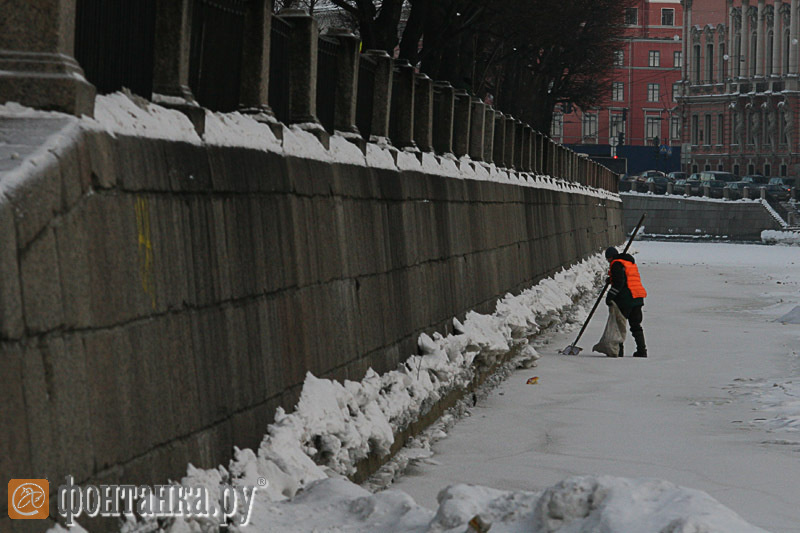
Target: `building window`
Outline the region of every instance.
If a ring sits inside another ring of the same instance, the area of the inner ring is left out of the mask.
[[[713,62],[714,56],[714,45],[709,43],[706,48],[706,56],[705,60],[706,64],[706,83],[713,83],[714,79],[714,72],[713,68],[714,66]]]
[[[659,102],[659,84],[655,83],[649,83],[647,87],[647,102]]]
[[[773,48],[774,32],[770,30],[767,34],[766,47],[766,51],[765,72],[767,76],[772,75],[773,53]]]
[[[693,164],[692,167],[692,173],[698,173],[699,168],[697,164]]]
[[[701,47],[698,43],[698,45],[694,45],[693,50],[694,48],[692,59],[693,63],[692,68],[690,75],[691,79],[696,83],[700,83],[701,73],[700,67],[701,63]]]
[[[750,175],[755,174],[755,166],[752,164],[748,164],[748,174]]]
[[[681,88],[680,83],[674,83],[672,87],[672,100],[677,102],[678,96],[680,96],[680,92]]]
[[[624,100],[624,86],[623,82],[612,82],[612,101],[615,101],[619,102]]]
[[[717,166],[717,170],[720,171],[724,171],[724,165],[722,164],[718,164]]]
[[[720,42],[719,47],[718,61],[719,69],[719,80],[722,81],[726,78],[726,64],[730,61],[725,59],[726,55],[726,47],[724,42]]]
[[[782,56],[783,62],[783,72],[785,73],[789,72],[789,66],[790,34],[790,30],[787,28],[784,32],[784,40],[783,48],[784,52]]]
[[[660,67],[660,51],[650,50],[648,58],[648,66],[653,67]]]
[[[691,121],[692,119],[691,140],[691,145],[697,145],[699,141],[699,119],[698,115],[693,115]]]
[[[706,114],[704,117],[704,127],[703,131],[705,132],[705,145],[711,145],[711,136],[712,130],[711,123],[712,119],[710,114]]]
[[[670,139],[680,139],[681,125],[681,116],[672,116],[670,120]]]
[[[560,114],[554,114],[552,119],[551,134],[552,138],[560,139],[563,135],[563,115],[559,113]]]
[[[670,8],[661,8],[661,26],[674,26],[674,9]]]
[[[753,31],[751,38],[750,61],[750,71],[749,75],[752,77],[756,75],[758,61],[756,59],[758,56],[758,36],[756,31]]]
[[[621,50],[615,50],[614,53],[614,66],[624,66],[624,52]]]
[[[771,165],[767,163],[767,164],[764,165],[764,176],[770,176],[771,174]]]
[[[625,124],[622,118],[622,114],[620,113],[618,114],[611,114],[610,119],[609,135],[613,139],[619,139],[619,134],[625,132]]]
[[[682,55],[682,51],[675,51],[673,55],[673,67],[678,68],[682,67],[683,60]]]
[[[584,114],[582,118],[582,134],[585,140],[588,138],[596,140],[598,133],[598,118],[596,114],[590,114]]]
[[[645,132],[646,142],[652,144],[660,137],[660,124],[661,118],[657,116],[646,116],[645,119]]]
[[[638,25],[638,8],[625,8],[625,25]]]
[[[724,115],[719,113],[717,120],[717,132],[716,145],[724,145]]]
[[[736,163],[733,167],[733,173],[735,176],[739,176],[740,170],[740,166],[737,164]]]
[[[786,177],[788,174],[788,168],[786,164],[781,164],[780,167],[780,176],[782,177]]]

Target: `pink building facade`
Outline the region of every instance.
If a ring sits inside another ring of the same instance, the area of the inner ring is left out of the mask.
[[[572,113],[564,113],[557,107],[550,135],[560,142],[571,144],[615,145],[619,140],[619,134],[624,133],[624,145],[635,146],[652,145],[657,138],[658,144],[679,145],[681,140],[681,123],[676,97],[679,90],[684,54],[682,42],[683,28],[683,7],[678,0],[641,0],[626,10],[625,16],[626,30],[625,37],[619,50],[612,77],[612,86],[606,99],[599,107],[590,109],[574,108]]]
[[[725,170],[739,175],[760,174],[767,176],[797,176],[800,172],[799,139],[796,126],[797,114],[800,107],[800,86],[798,48],[798,32],[800,28],[800,0],[684,0],[684,58],[681,87],[683,92],[678,98],[682,117],[682,164],[687,173],[708,170]]]

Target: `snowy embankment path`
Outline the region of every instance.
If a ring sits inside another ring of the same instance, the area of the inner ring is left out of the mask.
[[[442,488],[455,483],[480,484],[503,490],[543,490],[572,475],[594,474],[639,478],[660,478],[682,486],[702,490],[753,524],[774,532],[800,530],[800,325],[775,321],[800,304],[800,250],[796,247],[695,243],[637,242],[637,260],[648,292],[643,323],[650,353],[649,359],[613,359],[590,352],[600,335],[607,315],[602,305],[579,344],[585,350],[578,357],[557,355],[557,351],[572,342],[575,333],[552,335],[548,344],[536,347],[543,356],[537,368],[516,371],[450,431],[450,435],[434,445],[435,456],[413,467],[392,487],[408,493],[420,504],[436,510],[436,495]],[[633,353],[633,340],[628,336],[625,353]],[[539,375],[538,385],[526,385],[527,378]]]

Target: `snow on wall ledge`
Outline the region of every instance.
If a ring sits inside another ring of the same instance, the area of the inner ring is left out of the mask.
[[[24,450],[13,465],[0,459],[0,475],[12,479],[14,472],[36,472],[56,481],[73,474],[77,484],[99,479],[110,482],[152,483],[183,475],[187,462],[206,467],[228,462],[233,445],[256,448],[278,407],[296,405],[308,372],[325,379],[360,381],[371,367],[381,376],[417,352],[419,335],[452,332],[454,315],[463,321],[470,310],[488,314],[507,292],[516,294],[613,243],[624,241],[618,198],[545,177],[510,177],[479,164],[411,156],[372,145],[366,156],[334,135],[333,150],[325,151],[302,131],[289,130],[279,145],[266,127],[238,114],[209,116],[206,139],[199,139],[178,114],[117,95],[98,98],[97,119],[81,119],[4,105],[0,114],[30,146],[0,169],[0,376],[24,376],[3,386],[3,400]],[[0,485],[0,505],[6,504],[5,485]],[[323,453],[343,453],[332,444]]]

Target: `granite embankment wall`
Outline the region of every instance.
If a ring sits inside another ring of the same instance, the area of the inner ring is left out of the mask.
[[[361,379],[367,367],[387,371],[415,351],[420,332],[449,331],[451,318],[472,309],[491,311],[498,296],[528,287],[565,266],[623,239],[621,203],[588,195],[303,159],[255,150],[121,136],[79,129],[33,173],[0,196],[0,389],[3,397],[0,403],[0,478],[49,477],[52,490],[69,474],[81,481],[148,483],[181,478],[189,462],[205,468],[228,462],[232,446],[257,447],[277,406],[294,406],[306,372],[338,379]]]
[[[648,235],[725,238],[732,240],[749,240],[760,241],[761,231],[768,229],[781,229],[780,224],[767,207],[759,201],[724,201],[709,199],[675,196],[665,196],[621,193],[624,209],[624,225],[627,233],[634,228],[643,212],[647,212],[643,234]]]

